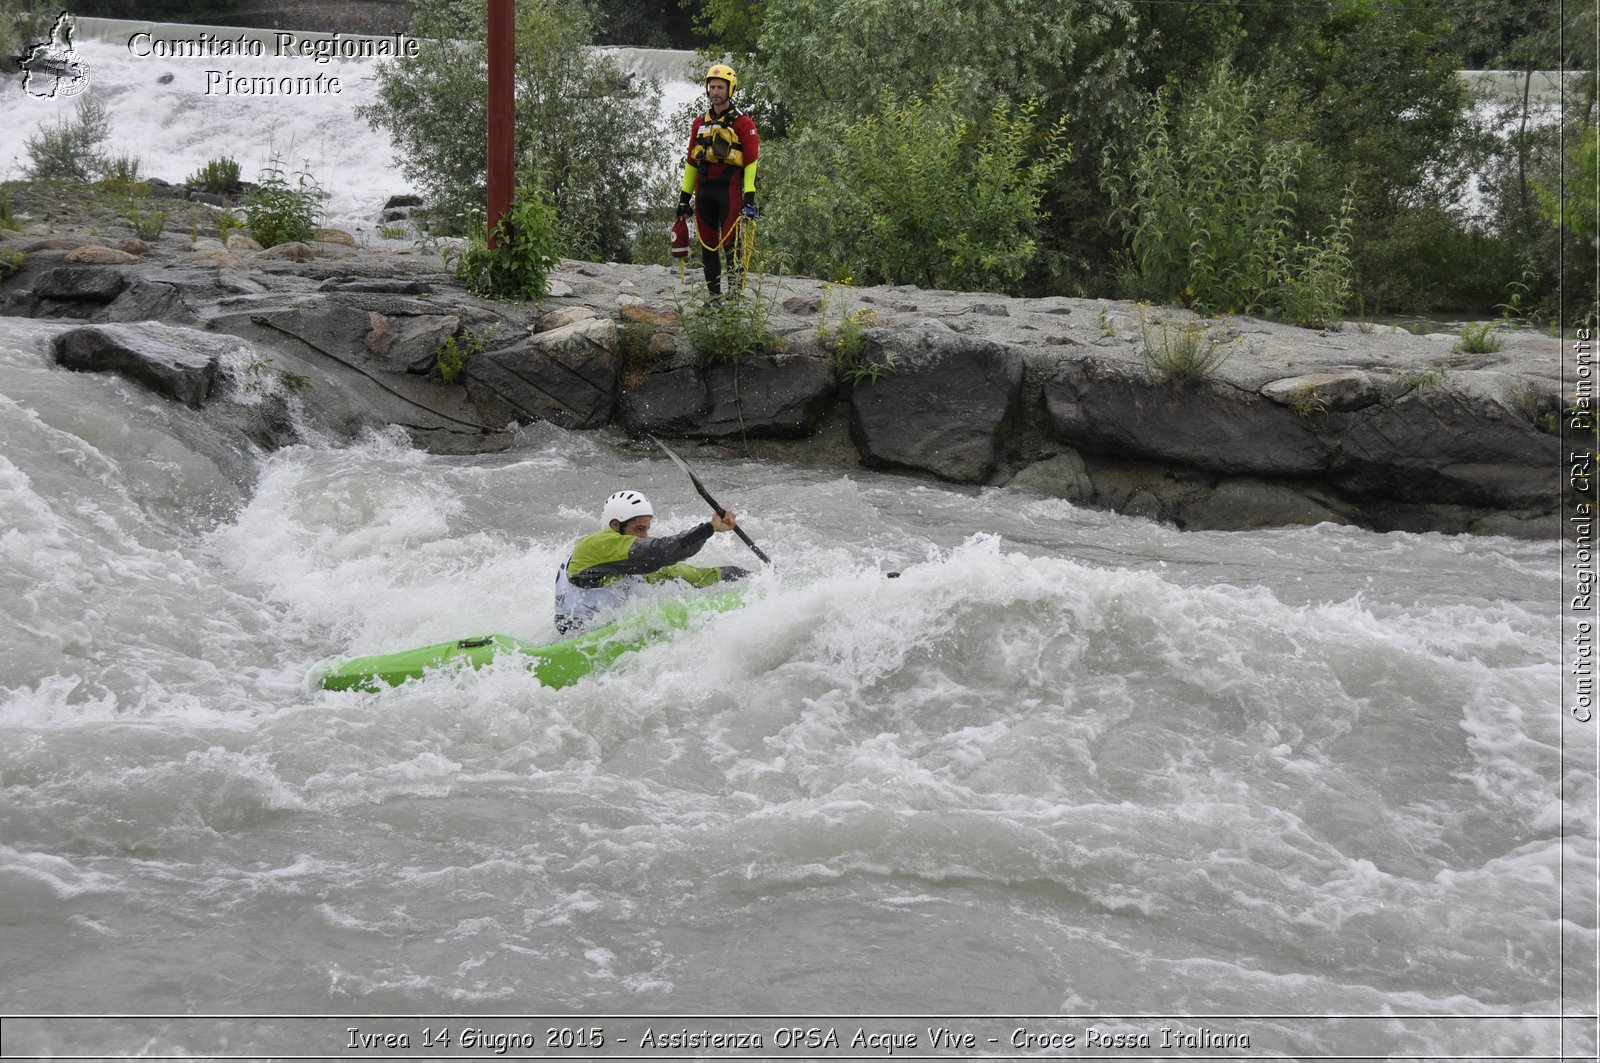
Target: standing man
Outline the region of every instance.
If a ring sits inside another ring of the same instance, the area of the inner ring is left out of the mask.
[[[722,256],[726,254],[732,290],[736,293],[743,287],[742,267],[743,233],[738,223],[741,216],[756,219],[755,184],[759,139],[754,121],[731,103],[738,81],[733,69],[723,63],[711,66],[704,79],[710,110],[696,117],[692,126],[677,215],[694,213],[708,289],[714,294],[721,294]]]

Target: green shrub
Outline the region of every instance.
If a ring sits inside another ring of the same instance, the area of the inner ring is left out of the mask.
[[[1265,314],[1318,325],[1339,319],[1349,294],[1350,214],[1348,196],[1339,221],[1324,238],[1295,240],[1295,181],[1301,153],[1298,145],[1265,135],[1256,116],[1268,104],[1254,80],[1238,78],[1227,63],[1215,65],[1201,90],[1174,106],[1166,91],[1157,94],[1143,126],[1141,140],[1127,161],[1107,158],[1107,185],[1130,243],[1130,286],[1138,297],[1182,305],[1208,315],[1239,313]]]
[[[1443,385],[1448,378],[1448,370],[1443,366],[1415,363],[1402,368],[1397,375],[1398,382],[1407,390],[1423,390]]]
[[[103,147],[110,134],[109,114],[93,94],[82,97],[71,117],[63,114],[54,125],[43,127],[26,139],[25,149],[31,161],[26,173],[32,180],[89,183],[105,172],[107,161]]]
[[[1476,324],[1470,324],[1463,326],[1460,339],[1453,347],[1454,351],[1473,354],[1494,353],[1501,349],[1502,341],[1494,332],[1502,322],[1496,321],[1487,321]]]
[[[149,185],[140,180],[141,163],[139,157],[125,154],[104,157],[97,185],[107,191],[125,196],[136,195],[148,195]]]
[[[245,229],[245,223],[230,207],[225,205],[217,218],[217,227],[218,239],[225,243],[231,234]],[[197,227],[192,225],[192,238],[197,238]]]
[[[1308,420],[1316,416],[1327,417],[1330,411],[1324,397],[1320,392],[1309,386],[1303,386],[1294,390],[1290,395],[1289,408],[1303,419]]]
[[[259,187],[246,196],[244,207],[244,229],[264,248],[290,242],[309,242],[313,239],[326,195],[317,181],[308,171],[287,172],[278,156],[274,156],[263,170]]]
[[[659,359],[652,347],[654,330],[651,326],[637,323],[625,323],[618,330],[617,354],[618,374],[625,387],[636,388],[658,367]]]
[[[485,347],[485,339],[467,329],[459,338],[454,335],[446,339],[436,353],[437,366],[441,376],[446,383],[453,384],[460,378],[470,357],[483,351]]]
[[[1158,379],[1168,384],[1181,384],[1206,378],[1213,374],[1232,354],[1233,337],[1215,332],[1210,326],[1199,322],[1185,322],[1175,326],[1161,321],[1157,332],[1141,319],[1142,355],[1147,366]]]
[[[1352,204],[1347,195],[1338,219],[1321,242],[1303,242],[1296,245],[1278,299],[1278,305],[1284,318],[1304,328],[1336,328],[1340,326],[1351,295]]]
[[[223,156],[209,161],[199,170],[188,178],[186,183],[191,188],[215,194],[238,194],[242,189],[240,165],[229,156]]]
[[[1063,119],[1045,123],[1035,101],[1015,108],[999,102],[982,122],[964,118],[963,106],[946,87],[937,87],[930,96],[902,99],[883,95],[876,113],[851,121],[819,121],[773,151],[771,191],[762,193],[762,234],[799,273],[820,277],[852,276],[866,284],[914,283],[924,287],[966,290],[1016,290],[1034,258],[1044,190],[1070,154]]]
[[[680,313],[684,330],[703,365],[725,362],[737,362],[749,356],[772,352],[779,344],[768,328],[773,301],[759,287],[755,292],[746,294],[714,295],[702,289],[696,300]]]
[[[536,185],[526,183],[519,186],[509,207],[499,220],[494,231],[494,247],[489,247],[481,225],[469,236],[467,246],[455,260],[455,273],[471,293],[484,297],[525,301],[543,298],[548,292],[548,274],[559,258],[560,250],[556,237],[556,214]]]
[[[865,362],[864,357],[866,345],[865,330],[877,324],[877,311],[870,308],[860,308],[852,312],[846,312],[841,299],[836,323],[830,320],[832,298],[839,286],[845,286],[847,282],[825,285],[816,333],[819,340],[832,354],[834,363],[844,377],[852,383],[873,382],[893,371],[892,357],[885,363]]]
[[[149,242],[157,240],[163,231],[167,215],[162,211],[151,211],[141,212],[137,206],[130,202],[125,208],[125,215],[134,234],[138,239]]]

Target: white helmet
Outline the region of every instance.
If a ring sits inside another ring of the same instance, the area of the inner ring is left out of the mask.
[[[635,491],[624,489],[613,494],[606,500],[602,513],[602,522],[608,527],[613,520],[625,525],[629,520],[642,516],[653,516],[652,506],[643,495]]]

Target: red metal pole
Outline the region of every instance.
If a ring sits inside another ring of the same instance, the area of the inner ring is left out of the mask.
[[[503,213],[509,208],[515,184],[514,90],[515,47],[515,19],[514,0],[488,0],[487,16],[488,72],[488,168],[487,235],[489,246],[493,247],[493,233]]]

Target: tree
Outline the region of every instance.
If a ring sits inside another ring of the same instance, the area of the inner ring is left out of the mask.
[[[42,0],[0,0],[0,73],[12,73],[19,69],[18,62],[27,47],[49,39],[52,23],[57,11]]]
[[[636,217],[652,180],[671,152],[659,122],[660,90],[653,82],[640,84],[606,55],[586,49],[591,29],[586,8],[575,0],[517,0],[516,147],[520,180],[535,183],[556,211],[565,253],[576,256],[625,260],[631,251]],[[486,6],[479,0],[417,0],[412,33],[419,40],[420,56],[378,64],[378,101],[357,111],[376,129],[387,129],[399,149],[401,170],[430,200],[429,216],[440,232],[465,232],[482,224],[487,161]]]
[[[595,39],[601,44],[637,47],[682,49],[692,47],[695,40],[693,17],[677,0],[593,0],[596,26]]]
[[[1568,153],[1567,177],[1563,197],[1561,188],[1548,188],[1542,185],[1535,186],[1544,215],[1553,224],[1591,242],[1600,237],[1600,227],[1597,223],[1597,213],[1600,209],[1600,129],[1589,127],[1579,131],[1574,145]]]
[[[742,55],[756,53],[767,0],[679,0],[683,7],[696,9],[694,20],[700,31],[729,53]]]
[[[951,102],[979,120],[990,113],[996,100],[1015,105],[1034,98],[1045,116],[1070,115],[1076,131],[1131,118],[1134,101],[1128,75],[1138,64],[1133,5],[1126,0],[1039,0],[1031,4],[985,0],[855,0],[842,4],[827,0],[766,0],[758,46],[773,97],[788,109],[797,127],[870,114],[885,93],[897,99],[928,98],[937,88],[950,93]]]

